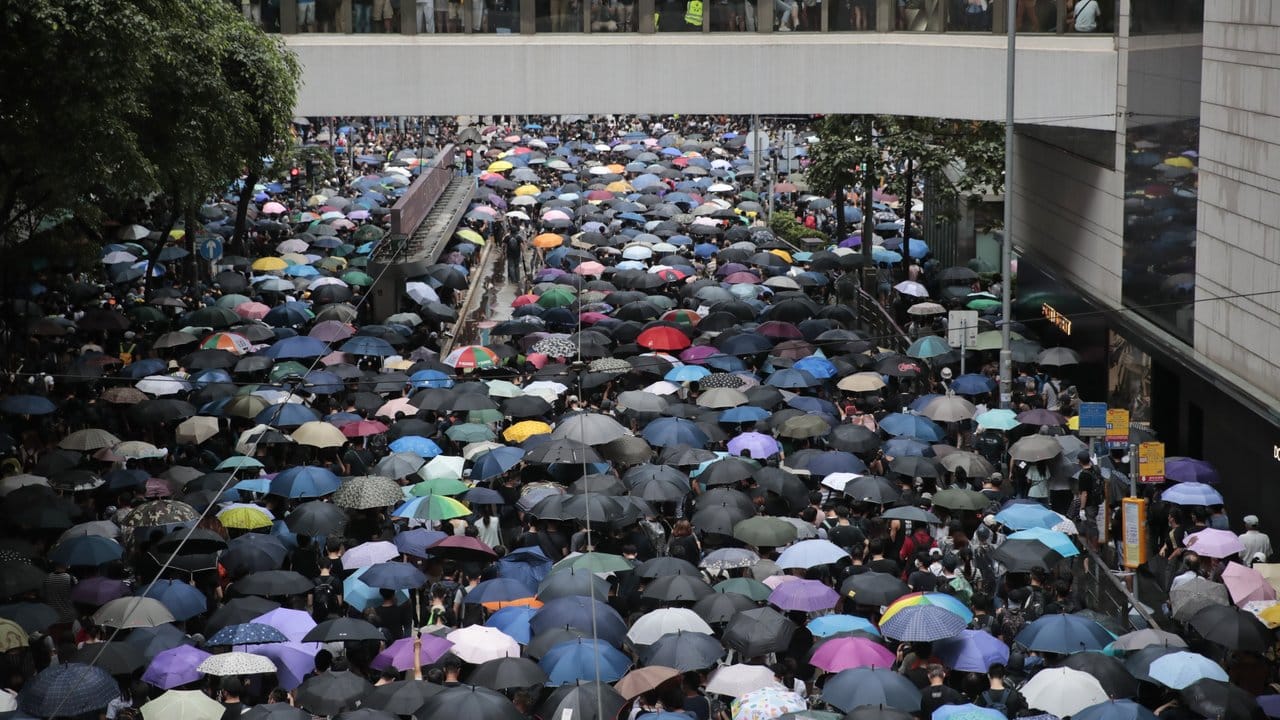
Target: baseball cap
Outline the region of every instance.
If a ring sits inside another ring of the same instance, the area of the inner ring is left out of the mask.
[[[1077,455],[1077,461],[1081,463],[1091,462],[1091,454],[1086,450],[1081,450]]]
[[[951,368],[944,367],[940,373],[941,378],[946,379],[951,379],[953,375]]]
[[[1255,526],[1259,524],[1259,520],[1258,516],[1250,514],[1244,517],[1243,520],[1244,524],[1250,526]]]

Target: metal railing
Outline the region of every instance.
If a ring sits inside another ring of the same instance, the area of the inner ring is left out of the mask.
[[[857,313],[865,331],[870,335],[877,346],[888,348],[896,352],[904,352],[909,346],[911,341],[909,337],[877,299],[864,289],[859,287],[857,297]]]
[[[1091,548],[1084,546],[1084,553],[1076,563],[1078,576],[1085,579],[1082,596],[1086,607],[1104,615],[1121,619],[1129,629],[1141,629],[1133,621],[1134,614],[1141,618],[1146,627],[1166,629],[1166,618],[1158,612],[1154,613],[1149,609],[1156,603],[1142,603],[1133,593],[1129,583],[1136,585],[1139,581],[1139,575],[1133,572],[1115,571]]]
[[[456,146],[450,143],[440,150],[424,167],[421,173],[391,209],[391,235],[396,236],[410,236],[427,216],[454,176],[454,158]]]

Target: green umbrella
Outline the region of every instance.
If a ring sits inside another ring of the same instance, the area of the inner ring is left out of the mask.
[[[293,376],[302,377],[306,375],[308,371],[306,367],[295,361],[287,361],[278,364],[273,367],[270,373],[269,377],[272,382],[279,382],[284,379]]]
[[[371,276],[361,271],[349,271],[341,276],[342,280],[350,285],[362,287],[368,287],[372,285],[374,280]]]
[[[415,496],[438,495],[455,495],[465,492],[471,488],[460,480],[444,477],[430,479],[416,484],[411,488],[411,494]]]
[[[562,286],[549,288],[539,297],[537,304],[542,307],[547,308],[563,307],[571,304],[576,301],[576,294],[572,289]]]
[[[501,421],[505,417],[501,411],[494,409],[482,409],[478,410],[469,411],[467,418],[469,423],[492,423]]]
[[[241,294],[232,293],[218,298],[214,305],[229,309],[233,309],[237,306],[246,302],[250,302],[251,298]]]
[[[741,595],[758,602],[766,601],[773,590],[760,581],[749,578],[733,578],[716,584],[712,587],[716,592]]]
[[[135,321],[145,323],[162,321],[164,317],[163,313],[156,307],[149,305],[135,305],[126,312]]]
[[[373,225],[363,225],[354,233],[353,238],[358,242],[363,243],[381,240],[384,236],[382,229]]]
[[[977,511],[986,509],[992,502],[982,492],[959,488],[949,488],[935,493],[931,503],[935,505],[953,510],[968,511]]]
[[[982,311],[993,309],[1001,306],[1001,301],[987,298],[978,298],[967,302],[966,308]]]
[[[755,516],[741,521],[735,524],[733,530],[733,536],[737,539],[757,547],[782,547],[796,540],[797,536],[797,531],[795,526],[781,518],[769,516]]]
[[[467,443],[494,440],[496,436],[493,430],[487,426],[474,423],[465,423],[450,427],[445,433],[450,439],[460,443]]]
[[[349,266],[353,268],[364,268],[368,266],[369,262],[369,258],[365,256],[361,256],[350,259]]]

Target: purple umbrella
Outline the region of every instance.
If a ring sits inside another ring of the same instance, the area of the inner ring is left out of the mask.
[[[745,450],[753,459],[764,459],[779,452],[780,448],[776,440],[769,435],[752,431],[738,436],[730,440],[727,446],[728,452],[739,457]]]
[[[783,583],[772,591],[768,599],[770,603],[783,610],[811,612],[830,609],[834,607],[840,595],[834,590],[820,581],[802,579]]]
[[[70,597],[73,602],[95,606],[100,606],[114,600],[131,594],[129,586],[122,581],[99,576],[95,576],[77,584],[71,591]]]
[[[195,668],[211,654],[189,645],[181,645],[158,653],[144,672],[142,680],[155,687],[166,690],[181,686],[201,679],[204,675]]]
[[[245,646],[245,651],[271,659],[277,667],[276,675],[279,685],[286,690],[292,690],[298,687],[306,677],[315,672],[315,656],[321,648],[320,643],[304,643],[288,642]]]
[[[1187,457],[1171,457],[1166,459],[1165,468],[1165,479],[1176,482],[1196,482],[1208,484],[1215,484],[1221,481],[1215,468],[1206,461]]]
[[[704,362],[710,357],[720,353],[716,347],[709,345],[694,345],[682,351],[679,357],[683,362],[696,364]]]
[[[371,661],[370,665],[373,669],[382,670],[390,668],[400,671],[404,671],[414,667],[414,637],[405,637],[394,642],[381,652]],[[425,634],[421,637],[422,642],[421,661],[424,665],[437,662],[441,657],[453,647],[453,643],[446,639],[433,635]]]
[[[353,221],[367,220],[370,216],[368,211],[361,209],[348,213],[347,218]]]
[[[250,622],[273,626],[292,642],[301,642],[303,638],[316,624],[311,615],[305,611],[277,608],[251,620]]]
[[[852,668],[869,667],[890,668],[895,660],[895,654],[880,644],[862,637],[836,637],[821,643],[810,659],[810,664],[833,673]],[[787,583],[780,587],[796,584]]]
[[[947,667],[961,671],[985,673],[992,664],[999,663],[1003,664],[1008,662],[1010,648],[999,639],[984,631],[974,630],[965,630],[958,636],[937,641],[934,645],[934,653]]]
[[[853,235],[846,238],[839,243],[839,247],[850,248],[861,247],[861,236],[857,235]]]

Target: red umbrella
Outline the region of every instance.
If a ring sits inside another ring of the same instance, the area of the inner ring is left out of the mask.
[[[680,350],[690,346],[691,342],[687,335],[675,328],[664,326],[649,328],[638,335],[636,339],[636,344],[653,350],[664,351]]]
[[[342,425],[340,429],[343,435],[350,438],[371,436],[381,434],[387,432],[389,428],[384,424],[375,420],[359,420]]]
[[[496,553],[487,545],[478,539],[473,537],[462,535],[450,535],[436,543],[427,547],[427,552],[433,556],[450,557],[457,559],[489,559],[496,557]]]

